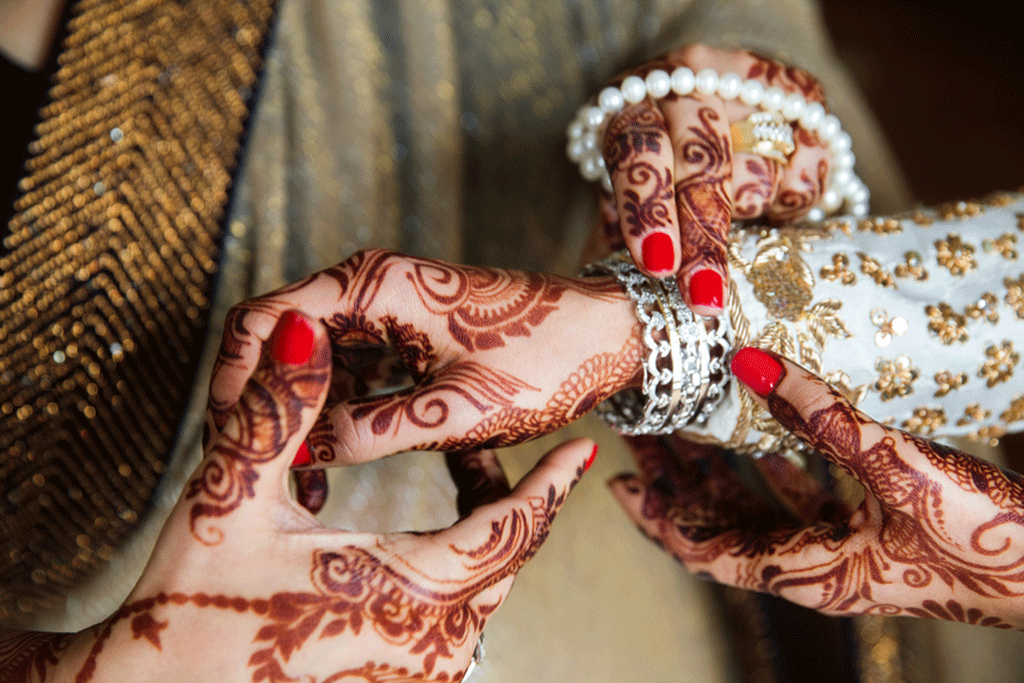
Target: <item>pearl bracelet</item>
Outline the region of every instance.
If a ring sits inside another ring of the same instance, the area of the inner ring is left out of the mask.
[[[705,95],[716,95],[726,100],[737,99],[750,106],[755,106],[764,111],[780,113],[784,119],[817,134],[831,152],[830,172],[820,204],[808,213],[809,220],[821,220],[827,215],[841,211],[857,216],[868,214],[869,190],[853,171],[855,160],[850,136],[843,130],[837,117],[826,113],[821,103],[808,101],[798,93],[787,94],[777,86],[765,88],[761,82],[754,79],[744,80],[736,73],[720,75],[712,69],[704,69],[695,74],[690,68],[681,65],[670,74],[660,69],[653,70],[644,78],[635,75],[625,78],[620,87],[610,86],[599,93],[596,105],[583,105],[567,130],[569,140],[567,151],[569,158],[578,165],[581,175],[588,181],[600,181],[605,191],[611,194],[612,186],[596,134],[614,113],[622,109],[626,103],[638,103],[649,96],[657,100],[672,92],[683,97],[695,91]]]

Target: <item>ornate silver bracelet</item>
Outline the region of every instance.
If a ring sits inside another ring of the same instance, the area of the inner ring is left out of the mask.
[[[643,366],[643,385],[641,390],[627,388],[598,405],[597,412],[610,426],[624,435],[664,434],[673,432],[692,423],[704,424],[722,397],[730,376],[725,370],[726,357],[731,349],[723,319],[703,319],[695,316],[684,303],[674,277],[660,280],[647,277],[638,270],[626,253],[622,252],[584,267],[583,275],[613,275],[623,286],[635,306],[638,319],[644,325],[643,342],[650,352]]]

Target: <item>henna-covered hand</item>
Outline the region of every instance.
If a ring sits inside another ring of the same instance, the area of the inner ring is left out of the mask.
[[[597,447],[585,439],[567,443],[551,452],[512,491],[492,451],[453,453],[448,459],[465,516],[451,528],[431,533],[373,534],[338,531],[324,526],[289,497],[285,483],[290,466],[327,397],[331,375],[331,347],[326,330],[315,321],[287,312],[270,334],[252,374],[206,447],[206,456],[169,517],[146,571],[124,605],[105,622],[77,634],[0,633],[0,680],[21,683],[44,681],[154,681],[335,682],[460,681],[484,624],[504,600],[519,569],[537,552],[566,496],[584,472]]]
[[[638,381],[643,350],[635,314],[620,285],[609,278],[575,280],[540,274],[461,266],[379,250],[361,251],[342,263],[288,287],[232,308],[212,382],[208,428],[210,435],[220,430],[279,315],[289,309],[300,310],[323,323],[329,335],[333,359],[332,389],[325,408],[307,440],[308,455],[300,464],[317,467],[348,464],[415,449],[448,451],[511,445],[548,433],[582,416],[606,397]],[[390,393],[370,393],[368,389],[381,382]],[[603,334],[588,334],[599,319]]]
[[[817,135],[797,126],[794,134],[795,149],[787,166],[765,157],[733,149],[729,125],[748,117],[755,109],[738,101],[695,92],[683,98],[673,93],[656,102],[649,98],[626,106],[610,120],[605,129],[602,148],[614,195],[603,200],[604,231],[614,249],[625,245],[644,272],[660,277],[677,274],[682,295],[694,311],[704,316],[721,314],[728,280],[727,241],[730,221],[766,217],[774,224],[793,222],[805,216],[821,197],[828,174],[828,152]],[[689,66],[695,73],[709,67],[721,74],[731,72],[825,105],[821,84],[808,73],[746,51],[725,51],[693,44],[620,76],[643,76],[658,68],[670,73],[679,66]]]
[[[741,486],[707,486],[711,477],[659,476],[659,472],[685,470],[702,451],[684,450],[680,460],[653,441],[635,444],[644,477],[624,476],[610,482],[615,495],[643,530],[692,570],[720,582],[777,595],[828,614],[882,614],[939,618],[1001,628],[1024,629],[1024,478],[968,454],[874,422],[816,376],[784,358],[755,349],[743,349],[734,359],[733,370],[780,423],[863,485],[866,499],[852,514],[826,500],[808,475],[794,468],[787,473],[761,469],[806,504],[798,518],[769,511]],[[699,471],[715,472],[705,465]]]

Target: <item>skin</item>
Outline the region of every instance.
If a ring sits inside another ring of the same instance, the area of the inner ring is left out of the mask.
[[[278,324],[233,405],[207,440],[206,455],[171,514],[144,574],[124,605],[106,621],[76,634],[0,633],[0,678],[5,681],[236,681],[381,682],[461,680],[484,624],[505,599],[516,574],[544,542],[555,515],[582,474],[595,446],[588,439],[565,443],[550,453],[512,490],[491,450],[451,453],[447,461],[459,489],[459,506],[465,517],[450,528],[431,533],[369,534],[326,528],[288,496],[285,484],[291,461],[325,403],[331,386],[332,352],[327,329],[307,318],[316,335],[308,361],[282,362],[269,350],[294,330]]]
[[[699,315],[719,315],[722,309],[692,303],[690,284],[696,272],[711,269],[728,288],[727,237],[731,220],[766,218],[773,224],[799,222],[820,199],[828,173],[829,152],[816,135],[796,127],[794,151],[787,166],[758,155],[733,151],[729,126],[757,110],[742,103],[696,92],[683,98],[672,93],[656,102],[649,97],[636,104],[628,104],[607,122],[602,147],[614,194],[603,199],[604,233],[611,248],[627,247],[641,271],[659,277],[676,274],[684,300]],[[689,66],[695,73],[706,68],[760,80],[766,87],[777,86],[787,93],[799,93],[809,100],[825,104],[821,85],[809,74],[747,51],[726,51],[693,44],[620,76],[615,85],[629,75],[643,76],[658,68],[670,73],[679,66]],[[643,241],[656,231],[666,234],[671,242],[671,266],[664,271],[651,271],[644,266]]]
[[[879,424],[865,416],[819,378],[785,358],[775,357],[784,370],[778,385],[756,400],[823,457],[842,468],[865,487],[865,501],[853,512],[828,499],[806,473],[761,467],[778,489],[789,493],[796,516],[769,509],[737,481],[728,486],[694,478],[695,467],[722,473],[721,452],[683,447],[686,454],[680,462],[657,439],[633,443],[642,475],[623,475],[610,482],[612,492],[641,529],[689,569],[713,580],[779,596],[830,615],[879,614],[938,618],[1006,629],[1024,629],[1024,478],[960,451]],[[663,472],[679,470],[672,478]]]

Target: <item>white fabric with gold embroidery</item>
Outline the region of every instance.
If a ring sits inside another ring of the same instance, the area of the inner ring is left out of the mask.
[[[754,345],[780,352],[827,378],[872,418],[925,436],[962,436],[989,442],[1024,427],[1024,387],[1015,375],[1024,343],[1024,267],[1018,257],[1018,239],[1024,237],[1024,195],[1002,193],[978,202],[961,202],[895,217],[833,220],[813,227],[736,230],[731,243],[731,286],[729,308],[735,347]],[[796,443],[733,382],[726,398],[703,430],[687,435],[695,440],[724,442],[746,452],[768,451]]]

